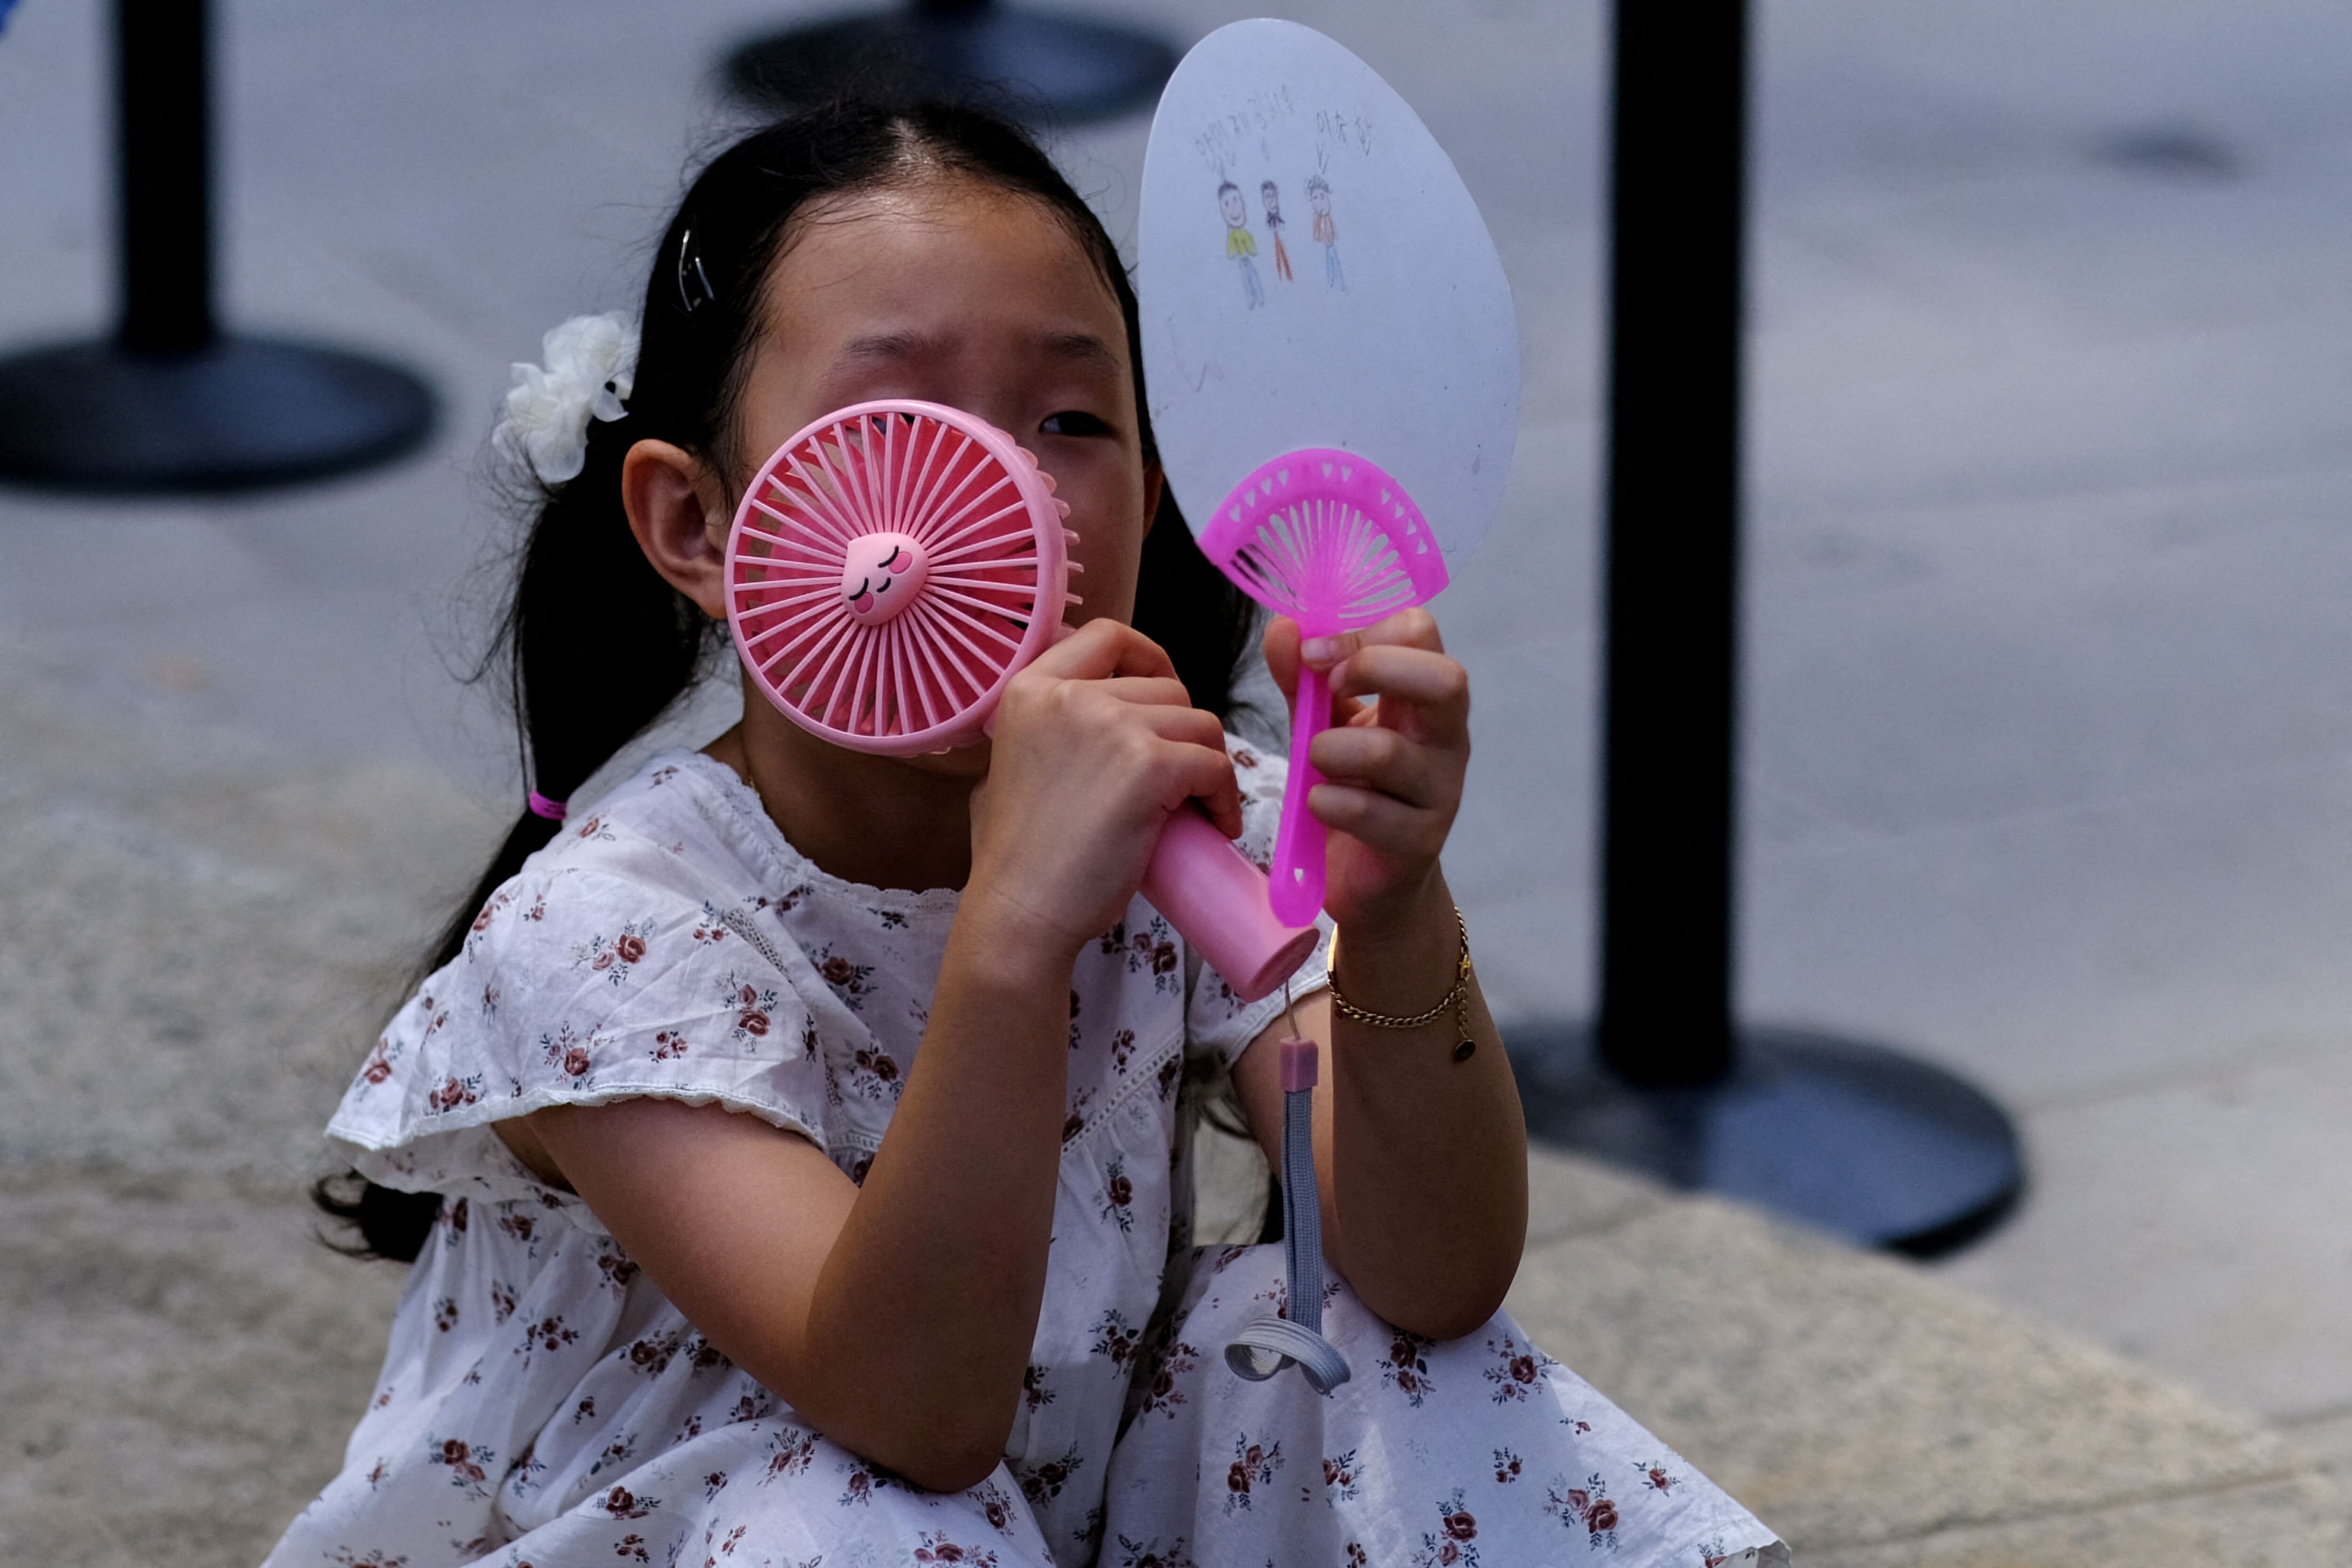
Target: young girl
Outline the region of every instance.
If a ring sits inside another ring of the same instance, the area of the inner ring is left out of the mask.
[[[1318,958],[1293,983],[1297,1025],[1322,1045],[1315,1135],[1329,1267],[1324,1326],[1354,1373],[1327,1396],[1294,1373],[1245,1383],[1220,1353],[1244,1324],[1285,1302],[1281,1247],[1191,1248],[1188,1081],[1230,1073],[1260,1142],[1278,1140],[1283,997],[1242,1005],[1135,891],[1164,816],[1193,798],[1263,859],[1284,780],[1221,726],[1247,616],[1164,503],[1139,382],[1136,301],[1099,222],[1019,132],[966,109],[838,107],[751,135],[698,177],[656,252],[635,365],[610,344],[583,450],[542,428],[529,445],[549,493],[525,552],[509,623],[532,799],[425,979],[356,1077],[329,1133],[370,1186],[340,1207],[379,1254],[415,1259],[379,1387],[332,1482],[289,1530],[271,1563],[414,1568],[437,1564],[1285,1564],[1784,1561],[1769,1532],[1497,1314],[1524,1239],[1524,1133],[1507,1059],[1473,985],[1465,1044],[1451,1008],[1405,1028],[1464,975],[1467,943],[1438,867],[1467,762],[1465,677],[1421,612],[1304,648],[1281,620],[1265,640],[1278,681],[1306,659],[1330,670],[1341,724],[1317,742],[1337,970]],[[790,433],[839,405],[889,395],[950,403],[1018,435],[1070,501],[1087,618],[1010,684],[990,743],[907,761],[831,748],[748,693],[742,722],[699,752],[662,755],[591,807],[559,804],[688,686],[723,615],[720,556],[740,486]]]

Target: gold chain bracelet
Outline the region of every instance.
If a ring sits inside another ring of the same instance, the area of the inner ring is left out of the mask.
[[[1342,994],[1337,980],[1339,935],[1335,929],[1327,952],[1327,984],[1333,1006],[1343,1017],[1368,1026],[1390,1029],[1412,1029],[1429,1024],[1451,1010],[1457,1024],[1457,1043],[1452,1057],[1457,1062],[1466,1060],[1476,1049],[1470,1029],[1469,1000],[1473,972],[1465,921],[1457,905],[1454,912],[1460,941],[1454,984],[1434,1005],[1414,1016],[1391,1016],[1370,1012],[1351,1003]]]

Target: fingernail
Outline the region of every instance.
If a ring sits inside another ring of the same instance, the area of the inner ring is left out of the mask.
[[[1301,645],[1301,658],[1311,662],[1322,662],[1335,658],[1339,651],[1338,638],[1326,637],[1306,638]]]

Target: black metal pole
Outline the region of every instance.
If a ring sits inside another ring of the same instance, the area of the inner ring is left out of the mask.
[[[212,132],[208,14],[205,0],[119,0],[116,6],[118,181],[118,340],[127,352],[154,354],[183,353],[205,348],[218,335],[214,310],[214,251],[211,221]]]
[[[1667,6],[1621,0],[1616,11],[1611,346],[1600,1053],[1609,1067],[1635,1084],[1689,1085],[1719,1079],[1732,1065],[1731,993],[1742,328],[1748,20],[1745,0]]]
[[[1028,119],[1074,124],[1118,117],[1149,107],[1177,63],[1179,52],[1159,37],[1107,18],[1004,6],[992,0],[911,0],[891,7],[835,16],[747,39],[730,53],[722,66],[723,78],[739,96],[770,108],[820,101],[849,88],[926,97],[972,97]]]
[[[1997,1104],[1957,1077],[1876,1044],[1812,1031],[1737,1024],[1732,997],[1747,110],[1750,19],[1744,0],[1664,6],[1649,0],[1617,0],[1616,13],[1600,1004],[1597,1027],[1529,1019],[1507,1030],[1531,1132],[1687,1187],[1722,1193],[1864,1243],[1930,1254],[1960,1245],[1999,1220],[2021,1189],[2024,1169],[2014,1127]]]
[[[216,318],[210,30],[205,0],[116,0],[116,321],[111,335],[36,347],[0,358],[0,481],[113,495],[242,490],[328,477],[394,458],[419,446],[432,428],[433,396],[408,371],[345,350],[225,332]]]

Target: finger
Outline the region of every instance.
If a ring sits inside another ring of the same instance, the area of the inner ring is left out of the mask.
[[[1385,794],[1411,805],[1452,814],[1459,804],[1463,769],[1458,752],[1417,741],[1385,725],[1332,729],[1315,738],[1309,757],[1326,779]]]
[[[1331,670],[1334,695],[1373,698],[1384,705],[1411,708],[1425,734],[1450,737],[1465,730],[1470,709],[1467,670],[1449,656],[1412,647],[1375,646],[1360,648]]]
[[[1284,698],[1286,705],[1296,713],[1297,672],[1299,666],[1300,630],[1295,621],[1278,616],[1270,622],[1262,642],[1267,667]],[[1328,723],[1340,726],[1352,721],[1364,705],[1334,696]]]
[[[1243,827],[1238,784],[1231,760],[1223,749],[1221,730],[1215,732],[1213,742],[1205,743],[1194,733],[1175,732],[1160,737],[1152,758],[1162,783],[1161,807],[1169,810],[1182,809],[1188,800],[1196,800],[1227,837],[1237,837]]]
[[[1349,785],[1325,783],[1317,785],[1308,793],[1307,810],[1330,830],[1354,837],[1378,853],[1408,862],[1434,861],[1443,849],[1451,822],[1447,815],[1413,806],[1381,793]]]
[[[1030,668],[1050,677],[1067,679],[1099,679],[1111,677],[1175,678],[1174,668],[1166,652],[1149,638],[1122,623],[1107,618],[1092,620],[1040,654]]]
[[[1142,706],[1191,709],[1194,706],[1188,690],[1179,679],[1162,677],[1118,676],[1106,679],[1095,684],[1101,692],[1123,702]]]
[[[1300,656],[1309,666],[1327,670],[1363,647],[1381,646],[1408,647],[1442,653],[1443,643],[1433,616],[1424,608],[1414,606],[1393,614],[1367,627],[1333,636],[1307,638],[1301,644]]]

